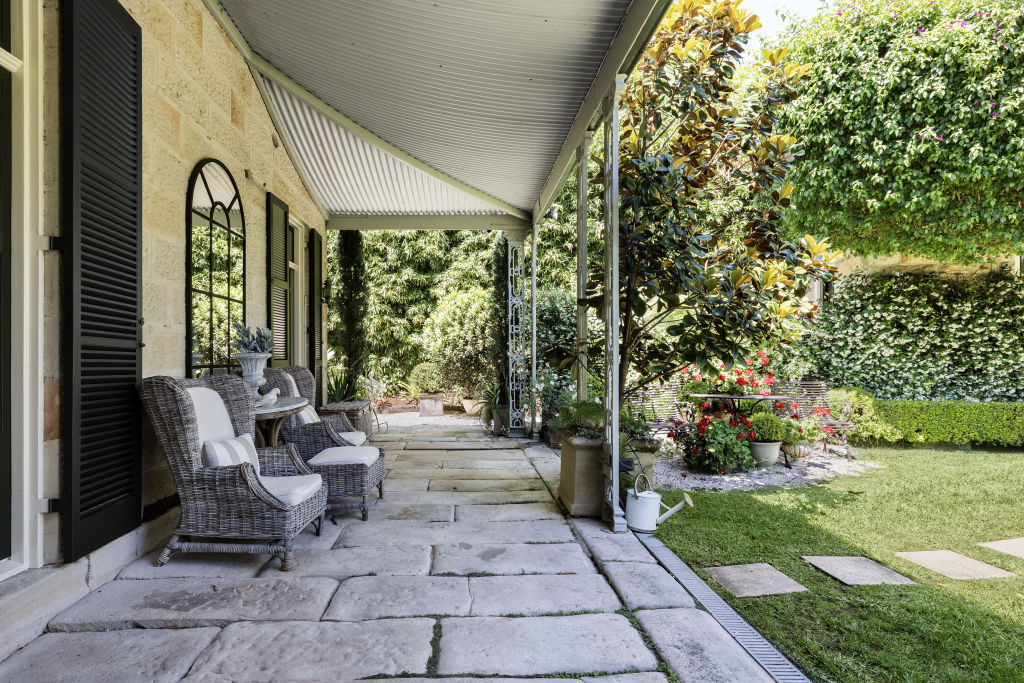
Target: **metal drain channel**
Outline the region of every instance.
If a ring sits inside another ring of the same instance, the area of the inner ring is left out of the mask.
[[[656,558],[722,626],[771,675],[781,683],[810,682],[808,678],[732,608],[691,569],[657,538],[649,534],[634,534]]]

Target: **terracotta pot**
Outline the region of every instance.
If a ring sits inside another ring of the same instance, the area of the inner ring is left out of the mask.
[[[560,482],[558,492],[559,498],[572,516],[598,516],[602,513],[604,488],[602,467],[603,457],[603,439],[587,439],[562,433],[562,439]]]
[[[778,462],[779,455],[782,442],[756,442],[752,441],[748,443],[752,457],[757,461],[757,468],[763,468],[771,466]]]
[[[797,443],[784,443],[781,450],[788,456],[793,459],[801,459],[813,454],[816,448],[816,444],[807,442],[801,442]]]
[[[443,416],[443,401],[444,395],[441,393],[420,393],[418,399],[419,415],[423,417]]]

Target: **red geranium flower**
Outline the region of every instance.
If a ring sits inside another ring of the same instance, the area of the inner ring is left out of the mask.
[[[741,386],[743,386],[747,384],[747,380],[745,378],[741,377],[737,379],[737,383]]]

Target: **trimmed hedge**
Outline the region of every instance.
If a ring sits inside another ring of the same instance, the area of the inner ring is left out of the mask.
[[[950,443],[960,445],[970,444],[1004,446],[1024,446],[1024,402],[978,403],[955,401],[877,401],[878,413],[882,421],[893,427],[902,436],[902,440],[912,443]]]

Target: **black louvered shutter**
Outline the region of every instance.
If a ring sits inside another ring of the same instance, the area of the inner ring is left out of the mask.
[[[141,31],[126,10],[115,0],[78,0],[62,3],[62,165],[64,303],[63,449],[64,453],[63,544],[65,561],[73,561],[137,527],[141,520],[140,411],[135,386],[141,374],[141,208],[142,192]]]
[[[288,234],[289,212],[288,205],[271,193],[267,193],[267,251],[268,307],[269,324],[274,334],[275,344],[271,361],[271,366],[285,366],[290,364],[291,350],[291,342],[289,333],[290,313]]]
[[[322,257],[323,252],[322,239],[319,233],[313,229],[309,231],[309,273],[310,277],[309,292],[309,335],[310,350],[308,355],[310,369],[316,381],[316,401],[318,406],[323,404],[322,388],[323,372],[323,307],[322,303],[323,295],[323,280]]]

